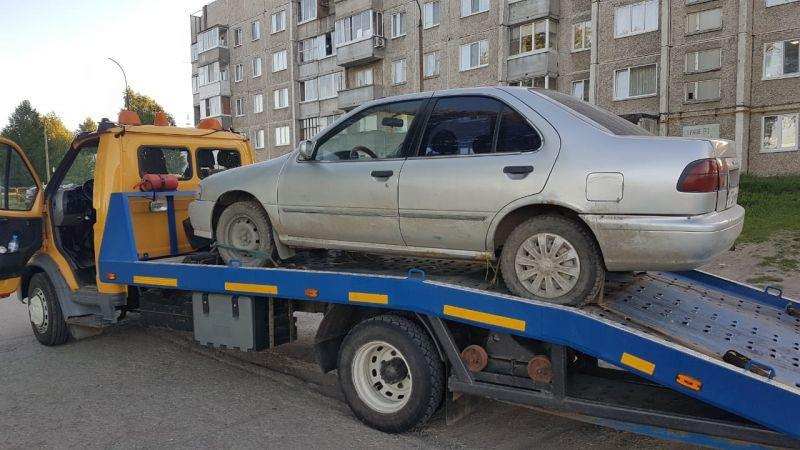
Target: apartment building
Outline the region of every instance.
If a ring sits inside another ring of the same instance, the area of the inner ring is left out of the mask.
[[[746,171],[764,175],[800,173],[798,125],[800,118],[800,0],[299,0],[216,0],[191,17],[192,56],[195,120],[211,116],[249,136],[260,158],[272,158],[290,151],[299,140],[310,138],[344,112],[376,98],[417,91],[488,85],[519,85],[556,89],[601,106],[660,135],[718,137],[734,140]]]

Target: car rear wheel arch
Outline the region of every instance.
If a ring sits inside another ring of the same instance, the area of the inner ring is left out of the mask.
[[[244,191],[237,190],[235,191],[230,191],[223,194],[216,200],[212,213],[212,234],[216,231],[219,219],[225,208],[235,203],[242,201],[252,201],[262,203],[253,195]],[[267,214],[271,222],[274,220]]]

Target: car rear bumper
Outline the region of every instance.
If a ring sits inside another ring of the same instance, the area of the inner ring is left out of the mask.
[[[613,271],[652,270],[685,270],[699,267],[730,248],[742,231],[745,209],[737,205],[723,211],[694,216],[648,216],[626,215],[581,215],[582,219],[587,223],[596,236],[602,250],[607,269]]]
[[[191,224],[194,230],[194,234],[197,236],[209,239],[213,239],[212,232],[212,215],[215,202],[212,201],[196,200],[189,204],[189,216]]]

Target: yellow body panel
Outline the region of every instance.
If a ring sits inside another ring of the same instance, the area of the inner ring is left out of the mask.
[[[1,280],[0,281],[0,298],[4,297],[11,294],[15,292],[19,289],[20,281],[21,281],[19,277]]]

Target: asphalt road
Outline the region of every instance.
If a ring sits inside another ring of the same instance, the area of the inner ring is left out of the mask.
[[[179,335],[132,326],[121,327],[104,335],[52,348],[40,346],[32,335],[24,305],[14,300],[0,300],[0,448],[48,447],[53,448],[209,447],[214,448],[429,448],[457,447],[476,448],[652,448],[676,446],[651,439],[497,403],[488,403],[468,417],[448,427],[439,416],[422,432],[391,435],[372,430],[358,422],[336,395],[328,395],[314,383],[197,346]]]

